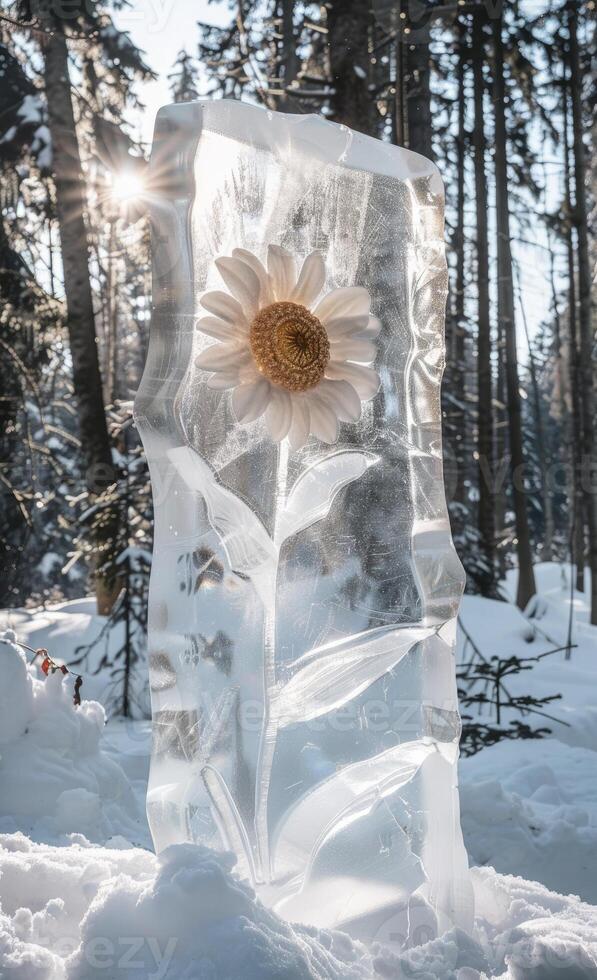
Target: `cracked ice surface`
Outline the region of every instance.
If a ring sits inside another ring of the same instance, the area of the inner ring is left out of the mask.
[[[276,114],[241,103],[222,101],[169,106],[158,115],[151,167],[153,176],[154,308],[149,355],[135,410],[150,464],[157,511],[150,605],[150,658],[154,739],[147,812],[158,851],[173,843],[193,842],[235,851],[239,869],[267,904],[292,921],[345,930],[365,941],[391,934],[419,942],[451,926],[470,927],[473,905],[460,829],[455,769],[459,728],[453,654],[455,619],[464,580],[448,528],[442,475],[439,389],[443,364],[443,323],[447,281],[443,239],[443,191],[437,170],[424,158],[313,117]],[[301,259],[317,248],[326,262],[325,292],[344,286],[364,286],[381,325],[375,364],[382,385],[355,422],[341,422],[335,445],[312,438],[296,452],[272,441],[262,418],[239,426],[228,391],[208,387],[209,375],[193,362],[209,341],[196,327],[203,292],[223,288],[214,260],[242,247],[263,260],[271,242]]]

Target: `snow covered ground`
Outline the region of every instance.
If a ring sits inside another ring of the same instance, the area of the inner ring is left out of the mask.
[[[398,980],[471,980],[492,977],[504,980],[580,980],[597,977],[597,631],[589,625],[585,597],[574,594],[573,654],[540,655],[566,643],[570,595],[567,569],[545,564],[538,569],[539,598],[529,621],[510,605],[468,596],[462,605],[462,624],[486,655],[540,657],[531,671],[511,680],[511,687],[539,695],[563,694],[550,708],[552,736],[538,741],[502,742],[460,763],[462,822],[471,862],[477,919],[474,937],[455,932],[405,952],[388,944],[368,950],[343,935],[288,925],[264,908],[236,877],[228,859],[194,846],[171,848],[158,859],[153,855],[143,806],[150,744],[150,723],[113,720],[105,727],[102,706],[88,701],[75,711],[72,705],[72,678],[56,674],[45,679],[38,669],[29,669],[9,633],[0,650],[0,978],[23,980],[76,980],[154,978],[185,980]],[[19,639],[69,663],[76,647],[102,628],[87,599],[40,611],[13,611],[0,614],[0,629],[16,629]],[[102,675],[86,680],[81,694],[102,699]]]
[[[486,976],[530,980],[576,980],[595,976],[597,965],[597,911],[592,907],[519,878],[502,876],[490,869],[472,869],[477,908],[477,933],[474,939],[456,931],[404,953],[380,946],[369,950],[340,934],[287,925],[259,904],[247,886],[233,878],[228,859],[199,847],[180,846],[166,850],[159,860],[146,850],[91,846],[75,840],[68,848],[34,843],[22,835],[0,837],[2,912],[0,916],[0,976],[22,980],[97,980],[105,978],[176,978],[180,980],[395,980],[418,978],[425,980],[472,980]]]
[[[546,563],[537,567],[538,598],[533,602],[532,619],[526,619],[514,605],[499,604],[479,597],[465,597],[461,614],[463,626],[487,656],[540,658],[531,669],[508,680],[512,693],[533,693],[537,698],[561,693],[562,697],[544,709],[560,722],[536,718],[534,723],[550,727],[551,737],[535,741],[502,742],[460,762],[462,824],[471,864],[491,865],[498,871],[536,880],[557,891],[576,894],[597,905],[597,628],[588,625],[588,594],[574,593],[572,643],[576,644],[568,661],[564,650],[548,656],[549,651],[566,645],[569,625],[570,585],[568,568]],[[462,653],[465,638],[460,634],[460,649]],[[509,580],[511,596],[516,582]]]

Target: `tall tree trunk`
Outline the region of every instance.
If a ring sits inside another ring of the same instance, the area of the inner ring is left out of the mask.
[[[60,234],[69,339],[73,368],[73,379],[78,408],[80,437],[86,470],[86,482],[93,499],[104,488],[114,482],[114,471],[103,399],[88,262],[88,242],[84,216],[86,206],[82,171],[70,89],[67,43],[59,22],[53,21],[44,48],[44,78],[52,145],[56,204]],[[116,529],[116,514],[107,512],[94,541],[96,570],[104,564]],[[109,612],[115,596],[116,583],[97,573],[95,585],[99,613]]]
[[[395,33],[394,47],[395,67],[395,96],[393,104],[392,139],[395,144],[401,146],[406,146],[406,126],[404,70],[405,51],[404,38],[402,27],[403,22],[401,16],[403,0],[396,0],[395,7],[395,14],[392,20],[392,28]]]
[[[520,290],[520,280],[518,280],[519,302],[529,357],[529,371],[533,400],[534,420],[538,461],[541,475],[541,493],[544,524],[544,536],[541,553],[542,559],[548,562],[552,557],[554,530],[554,525],[552,499],[549,484],[549,473],[547,447],[543,418],[540,389],[537,373],[535,357],[533,350],[524,304]]]
[[[577,5],[573,1],[568,8],[569,49],[570,59],[570,81],[572,105],[575,188],[575,215],[578,245],[579,326],[580,380],[583,433],[583,480],[589,539],[589,562],[591,573],[591,623],[597,626],[597,491],[591,488],[592,479],[597,475],[596,441],[594,432],[595,422],[594,374],[591,296],[591,277],[588,238],[588,211],[586,189],[586,159],[583,138],[582,97],[583,79],[578,46],[577,29],[578,22]]]
[[[569,378],[572,416],[571,465],[573,477],[573,494],[570,502],[572,559],[576,568],[576,590],[584,593],[584,503],[581,483],[583,442],[582,433],[582,414],[581,410],[577,330],[577,314],[575,252],[573,237],[571,185],[571,170],[569,132],[569,101],[568,84],[564,84],[563,91],[564,166],[566,217],[565,231],[567,255],[568,281],[568,316]]]
[[[519,572],[518,579],[517,604],[523,610],[536,590],[534,576],[524,480],[524,465],[521,402],[519,387],[510,231],[507,164],[506,160],[507,142],[505,114],[505,93],[503,40],[502,35],[503,19],[501,14],[493,20],[494,54],[495,171],[496,191],[497,263],[498,285],[498,316],[505,336],[505,358],[508,404],[512,490],[515,514],[518,564]]]
[[[559,411],[562,422],[565,418],[567,413],[566,396],[567,381],[564,375],[564,342],[562,330],[562,323],[556,281],[555,254],[550,229],[547,227],[547,246],[549,257],[549,268],[550,286],[552,297],[553,323],[554,334],[553,338],[552,353],[556,366],[555,376],[558,389],[559,403]]]
[[[466,136],[466,107],[465,70],[469,55],[466,36],[466,24],[461,18],[458,22],[458,57],[457,76],[458,94],[457,117],[457,135],[456,152],[457,156],[456,193],[457,197],[456,212],[456,229],[454,239],[454,245],[456,254],[455,315],[457,322],[462,323],[464,319],[465,307],[465,267],[464,244]]]
[[[412,20],[414,33],[413,44],[408,46],[408,81],[407,102],[408,124],[408,145],[410,149],[432,159],[432,140],[430,69],[430,50],[429,46],[430,34],[428,15],[422,7],[418,9],[419,16]]]
[[[35,311],[32,289],[32,277],[23,258],[12,246],[0,212],[0,296],[7,321],[3,325],[0,341],[0,570],[0,607],[9,607],[22,604],[29,596],[27,592],[27,576],[23,556],[27,540],[31,532],[31,523],[25,503],[18,497],[19,485],[12,489],[12,479],[23,437],[19,430],[19,418],[26,400],[32,396],[25,372],[31,368],[32,352],[27,342],[28,331],[11,328],[11,308],[33,319]]]
[[[375,136],[374,107],[368,88],[369,60],[370,0],[329,0],[326,6],[331,80],[335,91],[331,99],[332,116],[334,120],[358,131]]]
[[[507,553],[505,545],[507,540],[506,516],[508,507],[507,494],[508,448],[508,426],[505,343],[503,324],[498,320],[496,342],[496,395],[494,403],[494,417],[496,478],[494,499],[497,551],[498,574],[500,579],[504,576],[507,566]]]
[[[485,169],[486,157],[486,143],[484,125],[484,13],[480,9],[473,14],[472,56],[474,89],[474,128],[473,132],[475,183],[478,316],[477,371],[478,428],[477,445],[479,468],[479,496],[478,519],[481,542],[486,569],[480,585],[483,595],[492,595],[495,590],[495,534],[493,492],[493,481],[494,475],[491,354],[491,339],[489,281],[487,178]]]
[[[566,490],[568,501],[568,535],[570,547],[571,562],[574,562],[574,538],[575,534],[574,507],[576,482],[574,476],[574,462],[575,428],[572,410],[572,405],[567,396],[569,389],[573,397],[571,386],[565,374],[566,358],[565,352],[566,342],[564,335],[556,282],[556,272],[555,255],[551,232],[547,228],[547,244],[549,255],[549,269],[554,325],[552,352],[556,367],[556,382],[559,398],[560,431],[563,438],[564,452],[571,451],[571,465],[567,467]]]
[[[108,405],[113,404],[115,397],[115,373],[117,356],[116,351],[116,318],[114,276],[114,253],[115,249],[114,232],[114,222],[111,221],[108,244],[108,253],[106,258],[104,295],[104,330],[103,328],[105,353],[103,369],[104,393],[105,400]]]
[[[466,435],[465,386],[465,339],[466,335],[465,318],[465,258],[464,254],[465,236],[465,200],[466,120],[465,68],[468,58],[468,48],[466,36],[466,25],[462,19],[458,21],[458,66],[457,73],[458,95],[458,125],[456,149],[457,157],[457,185],[456,222],[454,238],[454,248],[456,256],[453,328],[453,342],[448,349],[452,364],[451,375],[454,381],[454,393],[453,426],[455,442],[454,449],[457,471],[456,475],[455,500],[464,505],[466,495],[465,490],[465,459]]]
[[[286,111],[298,110],[296,101],[292,96],[292,91],[290,87],[297,77],[299,62],[297,51],[297,40],[295,35],[294,20],[295,0],[281,0],[281,56],[280,60],[283,71],[283,83],[285,94],[280,100],[280,108]]]
[[[498,576],[500,580],[504,577],[507,569],[509,531],[506,525],[508,508],[509,434],[508,404],[506,373],[506,343],[503,321],[498,317],[496,336],[496,395],[494,403],[494,428],[495,438],[496,480],[494,503],[496,530]]]

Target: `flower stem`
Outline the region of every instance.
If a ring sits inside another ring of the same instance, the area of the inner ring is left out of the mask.
[[[277,738],[277,725],[271,718],[271,700],[276,681],[276,598],[280,551],[280,543],[278,539],[279,518],[285,506],[287,488],[289,444],[285,441],[278,446],[272,537],[276,548],[276,565],[272,580],[270,597],[264,611],[263,707],[262,729],[257,764],[255,790],[255,831],[260,872],[264,882],[270,883],[272,875],[268,820],[268,808],[269,790]]]

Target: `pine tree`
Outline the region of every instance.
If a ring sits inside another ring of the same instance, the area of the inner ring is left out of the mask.
[[[92,292],[89,274],[89,246],[84,214],[86,210],[83,175],[69,81],[68,49],[62,23],[54,19],[45,19],[44,24],[49,33],[44,48],[44,83],[52,145],[52,160],[61,247],[70,349],[73,365],[73,378],[79,413],[81,442],[85,459],[86,483],[89,493],[95,496],[113,481],[113,461],[106,420],[99,361]],[[95,542],[96,570],[102,563],[106,547],[116,530],[116,515],[107,513],[105,525],[99,528]],[[112,605],[114,583],[98,574],[95,582],[99,613],[106,613]]]
[[[285,111],[295,111],[296,101],[292,93],[292,89],[295,84],[300,65],[299,55],[297,49],[297,38],[295,30],[295,23],[296,5],[294,0],[281,0],[280,7],[279,23],[281,36],[279,57],[281,68],[281,86],[285,94],[280,98],[279,108]]]
[[[593,351],[594,341],[592,322],[591,272],[590,267],[588,235],[588,211],[586,181],[586,151],[583,139],[584,128],[582,99],[584,82],[578,42],[578,14],[576,4],[570,3],[566,5],[568,31],[574,156],[575,219],[578,247],[578,280],[579,298],[578,315],[580,370],[579,375],[584,457],[583,475],[586,486],[585,493],[585,505],[587,517],[589,545],[589,563],[591,571],[591,623],[597,626],[597,494],[591,485],[591,478],[597,471],[597,443],[594,432],[595,418],[594,375],[595,371]]]
[[[50,143],[43,102],[36,88],[2,36],[0,40],[0,176],[3,188],[0,221],[0,404],[0,567],[0,603],[5,606],[23,603],[32,593],[43,588],[39,575],[30,570],[39,564],[35,547],[40,511],[46,519],[48,501],[64,503],[65,475],[59,458],[46,455],[44,443],[52,439],[56,447],[62,446],[61,429],[54,424],[52,434],[48,429],[51,402],[46,393],[46,383],[52,375],[54,358],[52,351],[63,325],[60,305],[37,281],[28,259],[29,244],[43,231],[51,205],[48,196],[43,193],[50,154]],[[31,213],[25,222],[21,216],[28,210],[23,207],[34,187],[41,191],[38,195],[39,216]],[[53,550],[55,525],[48,521],[44,535],[47,554]],[[53,486],[51,496],[46,492],[44,476],[50,468]]]
[[[369,47],[371,24],[371,10],[369,0],[329,0],[326,8],[327,42],[328,46],[332,92],[330,103],[331,117],[334,121],[366,134],[375,134],[375,113],[368,87],[370,58]]]
[[[577,322],[577,299],[575,250],[573,236],[574,217],[571,191],[572,175],[569,128],[569,82],[565,79],[562,88],[564,162],[564,195],[562,223],[566,246],[568,286],[567,294],[568,346],[568,358],[571,411],[573,495],[570,501],[570,510],[572,517],[571,536],[572,554],[576,570],[576,589],[584,592],[585,547],[584,542],[584,498],[582,488],[583,428],[583,417],[581,401],[580,367]]]
[[[496,193],[498,304],[498,317],[505,339],[505,352],[512,487],[516,525],[516,548],[518,559],[518,580],[517,603],[522,610],[536,592],[524,481],[525,458],[523,448],[520,390],[518,372],[511,247],[507,157],[503,36],[503,21],[501,13],[493,22],[494,60],[495,165]]]
[[[174,71],[168,75],[168,79],[172,96],[174,102],[179,103],[193,101],[199,97],[197,86],[197,76],[198,68],[193,58],[189,55],[185,49],[182,49],[177,56],[174,66]]]
[[[98,350],[96,315],[90,269],[89,208],[85,190],[86,177],[82,161],[82,115],[73,100],[74,88],[70,84],[69,37],[86,40],[79,67],[87,80],[92,79],[92,91],[103,85],[110,90],[108,110],[113,114],[119,106],[118,99],[123,86],[130,86],[135,76],[151,76],[127,36],[116,30],[105,10],[84,11],[63,18],[42,4],[21,5],[21,21],[31,42],[40,42],[43,69],[40,96],[46,109],[52,156],[47,158],[56,199],[56,215],[60,232],[61,262],[75,395],[77,400],[83,469],[88,493],[94,499],[112,482],[114,474],[110,441],[107,428]],[[117,532],[117,516],[106,508],[101,526],[96,527],[93,554],[99,611],[108,610],[115,594],[115,583],[107,572],[104,559]]]
[[[407,107],[408,127],[408,148],[416,152],[433,159],[432,137],[433,131],[431,105],[431,76],[430,55],[431,13],[419,4],[418,16],[413,17],[412,5],[409,5],[413,22],[411,33],[407,36],[411,42],[407,47],[406,56],[406,76],[405,95]]]
[[[491,335],[489,281],[488,210],[486,160],[487,153],[485,129],[485,81],[484,76],[485,50],[484,14],[480,9],[473,14],[472,54],[474,89],[474,127],[473,131],[476,213],[477,289],[478,300],[477,379],[478,428],[477,447],[479,471],[479,529],[484,555],[484,574],[481,584],[481,592],[486,595],[492,595],[495,588],[495,516],[492,489],[494,474],[493,443],[493,405],[491,359]]]
[[[10,377],[14,395],[5,407],[17,422],[7,426],[11,496],[17,505],[13,518],[7,522],[12,566],[35,565],[36,573],[28,572],[20,589],[16,573],[10,580],[13,598],[45,593],[56,582],[67,592],[81,569],[66,557],[76,532],[72,525],[72,515],[83,510],[80,504],[70,507],[69,499],[81,501],[82,479],[92,458],[112,463],[102,402],[102,380],[97,364],[114,367],[116,343],[107,359],[103,343],[104,277],[102,271],[102,222],[96,200],[106,201],[105,184],[97,181],[101,143],[97,133],[98,123],[111,121],[113,131],[121,135],[122,111],[136,77],[151,77],[129,37],[116,30],[104,7],[57,21],[53,11],[21,7],[22,31],[1,29],[0,66],[5,84],[0,89],[7,111],[2,111],[0,161],[3,172],[2,265],[14,291],[10,303],[5,282],[0,371]],[[113,516],[106,510],[103,525],[94,531],[93,562],[98,569],[114,538]],[[126,286],[118,291],[118,303],[137,303],[141,328],[148,283],[133,287],[135,275],[130,269]],[[83,408],[76,412],[71,391],[73,368]],[[77,85],[71,85],[64,51],[76,65]],[[71,344],[67,344],[63,329],[70,300]],[[67,250],[57,235],[57,222],[66,227]],[[17,543],[20,525],[25,543]],[[108,378],[105,389],[113,389],[113,378]],[[104,470],[109,484],[114,470]],[[77,430],[87,433],[82,445]],[[101,593],[104,576],[97,576]],[[147,270],[147,248],[142,263]]]

